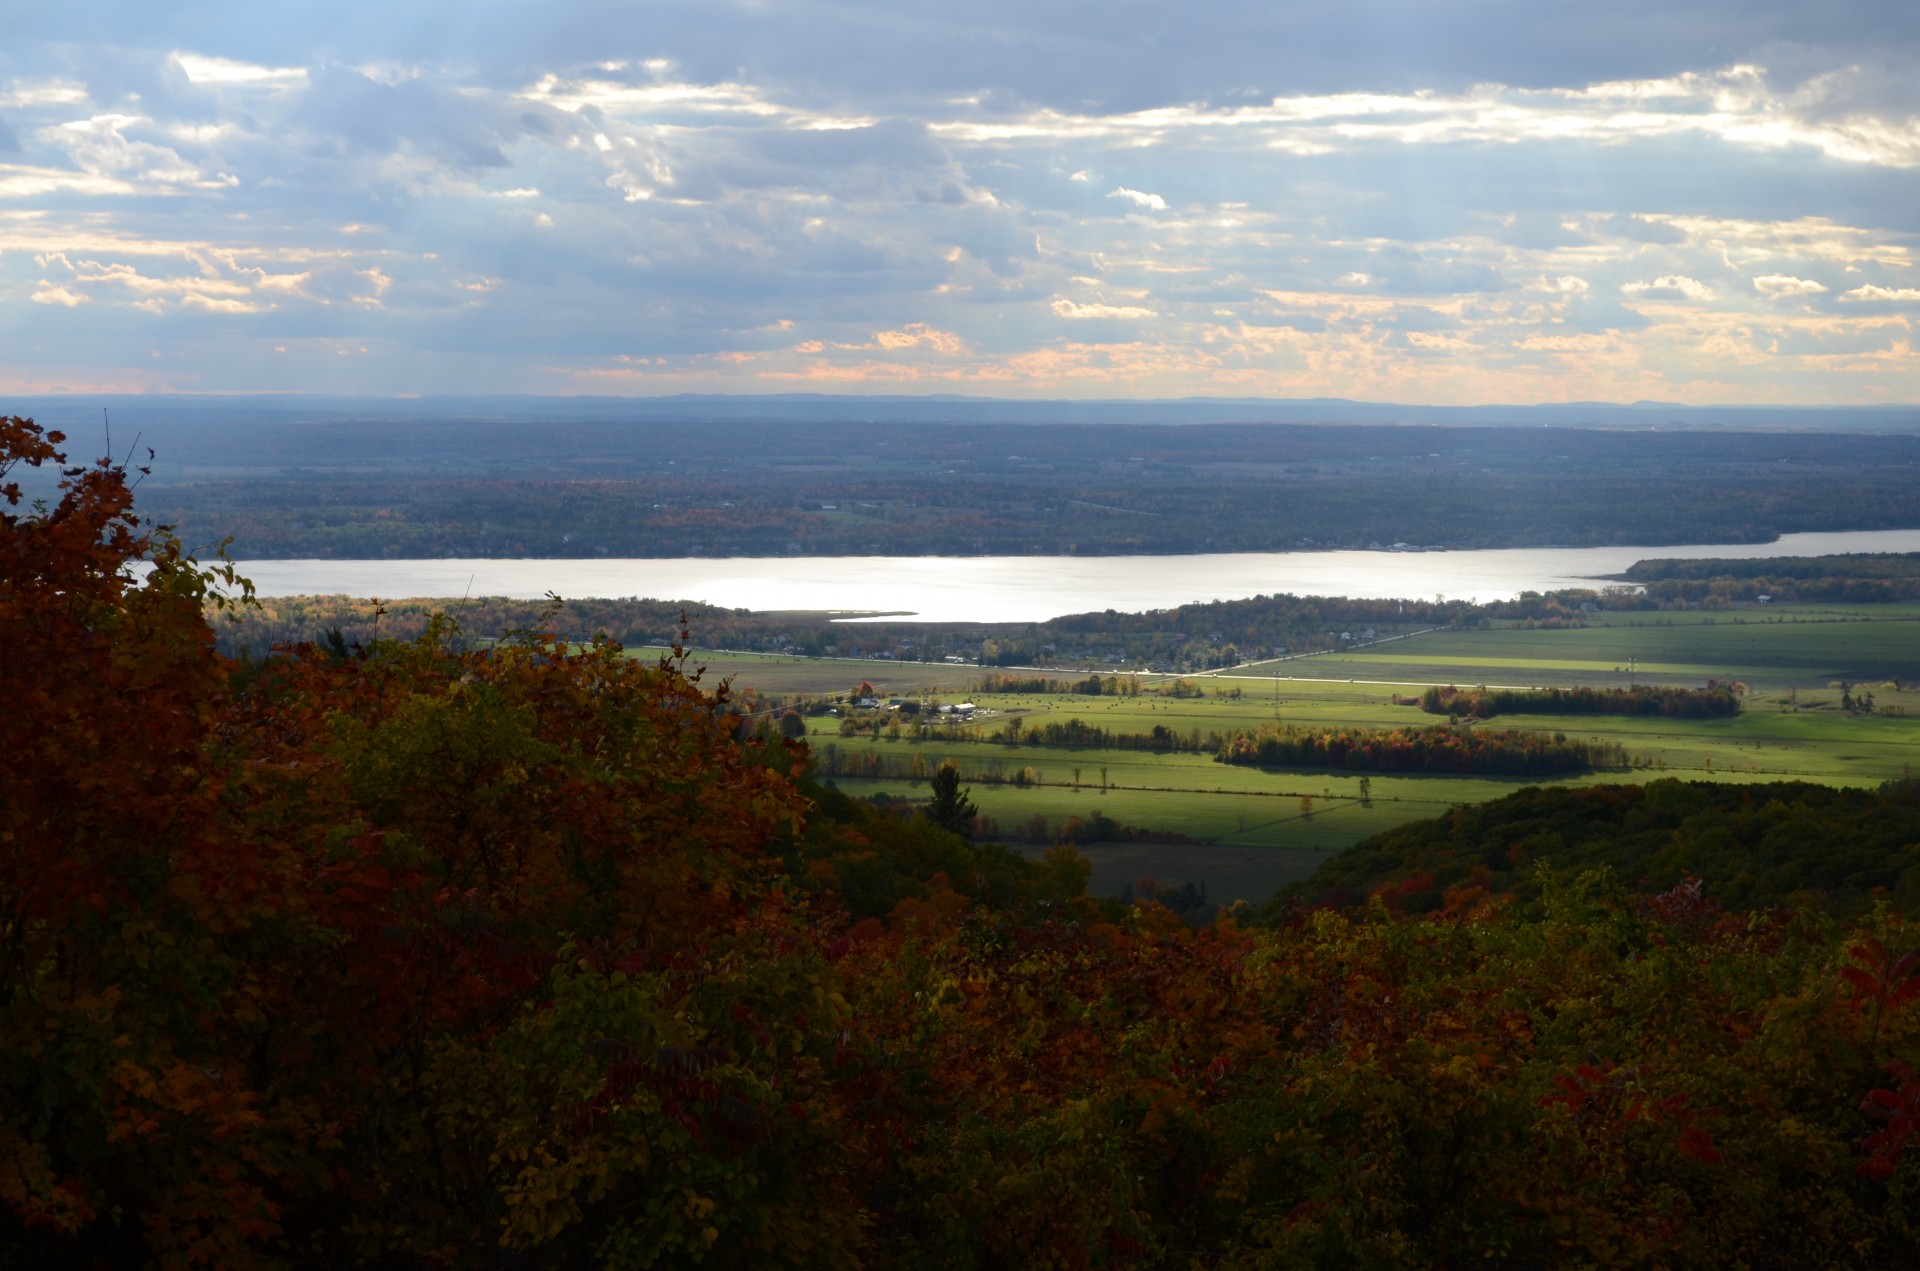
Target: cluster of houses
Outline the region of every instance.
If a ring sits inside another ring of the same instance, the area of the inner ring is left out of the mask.
[[[921,703],[904,700],[898,697],[889,698],[884,704],[877,696],[860,696],[852,699],[850,704],[853,709],[875,711],[881,710],[898,711],[911,714],[922,710]],[[931,705],[925,708],[934,714],[971,718],[977,708],[973,702]]]

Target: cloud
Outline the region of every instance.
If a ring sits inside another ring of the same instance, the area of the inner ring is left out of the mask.
[[[308,82],[308,72],[303,68],[271,67],[177,51],[172,58],[189,81],[197,85],[263,89],[304,88]]]
[[[127,133],[153,132],[152,120],[143,116],[109,113],[58,124],[42,130],[41,139],[64,152],[75,167],[94,176],[118,178],[150,187],[202,182],[202,171],[171,147],[129,137]],[[231,177],[217,177],[215,184],[232,184]]]
[[[0,45],[0,112],[18,147],[0,162],[0,289],[53,307],[0,309],[0,347],[43,346],[46,366],[97,365],[101,383],[150,378],[156,340],[183,384],[346,391],[654,391],[930,384],[955,391],[1329,394],[1462,401],[1606,396],[1837,401],[1913,398],[1920,368],[1907,331],[1920,233],[1910,202],[1920,44],[1883,0],[1822,12],[1784,0],[1630,6],[1630,15],[1471,0],[1361,0],[1356,6],[1171,8],[1123,0],[1116,21],[1089,24],[1081,7],[984,1],[972,21],[858,0],[821,8],[735,0],[662,8],[641,28],[608,24],[582,0],[504,10],[477,24],[445,0],[426,0],[400,24],[383,0],[287,0],[270,24],[201,23],[122,1],[109,28],[76,6],[42,6]],[[316,375],[311,350],[368,348]]]
[[[1056,297],[1051,304],[1052,311],[1061,317],[1071,319],[1142,319],[1156,316],[1153,310],[1136,306],[1118,306],[1102,303],[1080,304],[1063,297]]]
[[[28,109],[78,105],[88,101],[88,93],[82,83],[66,78],[10,79],[0,91],[0,108]]]
[[[1540,89],[1486,81],[1464,92],[1354,92],[1277,96],[1255,105],[1191,102],[1107,115],[1042,108],[1011,116],[945,121],[934,127],[959,141],[981,144],[1044,141],[1059,143],[1101,141],[1137,147],[1166,147],[1244,133],[1264,147],[1308,157],[1369,147],[1528,143],[1617,145],[1689,137],[1705,138],[1736,149],[1769,153],[1805,147],[1844,163],[1907,168],[1920,166],[1920,133],[1909,118],[1825,109],[1832,87],[1828,80],[1813,81],[1791,94],[1774,89],[1762,67],[1740,62],[1712,72],[1686,72],[1669,77]]]
[[[1826,292],[1826,286],[1816,281],[1782,274],[1756,276],[1752,281],[1756,290],[1762,294],[1773,298],[1808,295]]]
[[[90,297],[83,293],[74,291],[64,286],[53,285],[43,281],[39,288],[32,293],[30,300],[35,303],[73,308],[90,302]]]
[[[1839,297],[1841,301],[1864,302],[1909,302],[1920,301],[1920,288],[1905,287],[1891,288],[1875,284],[1865,284],[1842,293]]]
[[[1165,211],[1168,205],[1162,196],[1125,187],[1118,187],[1105,196],[1110,199],[1123,199],[1141,207],[1157,211]]]
[[[1697,301],[1705,301],[1713,298],[1714,293],[1706,285],[1691,277],[1676,274],[1663,276],[1649,281],[1634,281],[1623,284],[1619,289],[1625,294],[1673,294]]]
[[[945,355],[957,355],[966,352],[965,343],[954,333],[936,329],[924,323],[913,323],[900,330],[879,331],[873,334],[873,344],[882,349],[896,351],[922,348]]]

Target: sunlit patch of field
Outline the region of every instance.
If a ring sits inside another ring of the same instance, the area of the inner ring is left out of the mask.
[[[810,718],[809,742],[845,756],[872,753],[901,768],[918,751],[925,771],[951,759],[968,775],[975,804],[1009,836],[1039,815],[1052,827],[1097,810],[1122,824],[1183,834],[1203,844],[1087,844],[1095,891],[1110,892],[1144,874],[1175,883],[1206,881],[1213,900],[1260,899],[1311,870],[1320,857],[1396,825],[1495,798],[1530,784],[1525,778],[1369,773],[1364,800],[1359,772],[1308,769],[1273,771],[1214,763],[1209,754],[1011,745],[993,739],[1012,717],[1027,726],[1075,719],[1119,735],[1165,729],[1182,738],[1248,731],[1263,725],[1429,727],[1446,721],[1393,701],[1434,683],[1625,687],[1631,680],[1699,686],[1709,678],[1737,678],[1754,687],[1739,716],[1701,720],[1608,716],[1510,716],[1475,726],[1552,731],[1622,746],[1632,766],[1554,779],[1564,785],[1644,781],[1657,776],[1744,783],[1791,779],[1866,786],[1899,776],[1920,761],[1920,630],[1920,606],[1794,607],[1740,613],[1605,614],[1610,625],[1568,630],[1441,631],[1366,650],[1187,677],[1195,696],[1169,695],[1173,677],[1149,677],[1140,696],[977,693],[978,667],[702,653],[709,677],[784,695],[844,694],[864,678],[886,693],[977,705],[971,725],[923,731],[906,719],[897,737],[841,736],[839,715]],[[848,793],[925,798],[925,781],[837,777]],[[1846,712],[1837,682],[1874,696],[1876,713]]]

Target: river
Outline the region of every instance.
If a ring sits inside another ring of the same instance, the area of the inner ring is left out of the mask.
[[[1786,535],[1773,543],[1410,552],[1350,551],[1094,557],[819,557],[680,559],[598,559],[257,560],[238,563],[260,595],[335,594],[382,598],[488,596],[655,597],[766,611],[790,610],[907,613],[922,621],[1040,621],[1063,614],[1101,610],[1136,611],[1277,593],[1361,597],[1496,600],[1527,590],[1603,585],[1596,581],[1649,557],[1758,557],[1920,551],[1920,529]]]

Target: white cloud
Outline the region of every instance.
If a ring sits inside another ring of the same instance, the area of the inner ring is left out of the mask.
[[[31,199],[59,192],[98,196],[121,196],[136,193],[138,188],[131,183],[114,177],[68,170],[0,164],[0,199]]]
[[[1686,275],[1675,274],[1662,276],[1650,281],[1637,281],[1623,284],[1620,289],[1623,293],[1632,294],[1661,293],[1678,295],[1698,302],[1712,299],[1714,292],[1704,284]]]
[[[1585,279],[1576,275],[1567,274],[1556,277],[1542,277],[1536,285],[1536,290],[1568,295],[1588,293],[1591,287]]]
[[[1354,271],[1342,275],[1336,279],[1337,284],[1364,287],[1370,285],[1373,281],[1372,276],[1366,272]]]
[[[1891,288],[1873,284],[1867,284],[1842,293],[1838,298],[1843,301],[1865,302],[1878,301],[1909,302],[1920,301],[1920,288],[1903,287],[1899,288]]]
[[[1774,152],[1804,146],[1843,162],[1902,167],[1920,166],[1920,132],[1910,119],[1846,111],[1836,97],[1845,83],[1815,80],[1791,94],[1770,90],[1766,69],[1738,63],[1712,73],[1688,73],[1661,79],[1597,83],[1578,88],[1527,89],[1491,82],[1454,95],[1424,90],[1407,93],[1350,92],[1273,98],[1264,105],[1225,107],[1191,103],[1110,115],[1074,114],[1046,108],[1013,119],[939,121],[933,128],[960,141],[987,144],[1028,140],[1061,142],[1101,140],[1135,145],[1190,144],[1196,134],[1252,133],[1269,148],[1309,157],[1369,144],[1419,145],[1527,142],[1617,144],[1682,137],[1708,137],[1741,149]]]
[[[656,126],[667,122],[710,123],[730,117],[813,131],[834,131],[870,127],[879,122],[875,116],[814,110],[775,101],[756,85],[731,80],[705,84],[659,78],[674,68],[650,62],[644,68],[656,78],[640,83],[547,74],[517,95],[525,101],[542,103],[572,114],[593,113]]]
[[[1779,274],[1757,276],[1753,280],[1754,288],[1764,295],[1771,297],[1784,297],[1808,295],[1824,292],[1828,289],[1817,281]]]
[[[1710,250],[1730,263],[1755,263],[1784,256],[1795,258],[1851,263],[1863,261],[1903,268],[1913,260],[1910,248],[1891,241],[1888,233],[1840,224],[1820,215],[1778,220],[1739,219],[1651,213],[1637,215],[1632,219],[1677,233],[1689,246]]]
[[[66,151],[75,166],[93,175],[169,185],[201,182],[203,172],[170,147],[129,138],[126,132],[150,126],[152,121],[146,117],[109,113],[60,124],[41,130],[41,139]],[[215,178],[213,185],[231,185],[232,178]]]
[[[260,306],[248,301],[204,295],[194,291],[190,291],[183,295],[179,302],[183,308],[190,308],[219,313],[233,314],[254,313],[260,311]]]
[[[43,280],[39,287],[30,297],[32,302],[69,308],[74,308],[90,302],[91,298],[83,293],[74,291],[64,286],[50,284]]]
[[[1056,297],[1051,304],[1052,311],[1063,318],[1074,319],[1131,319],[1150,318],[1156,316],[1153,310],[1135,306],[1116,306],[1103,303],[1080,304],[1063,297]]]
[[[1070,176],[1068,180],[1076,182],[1086,183],[1091,181],[1091,176],[1088,170],[1083,169],[1073,172]]]
[[[41,79],[37,80],[11,80],[0,94],[0,108],[16,109],[80,104],[89,100],[85,87],[76,81],[60,79]]]
[[[117,262],[108,264],[84,259],[73,263],[75,281],[84,284],[118,286],[139,294],[157,295],[198,293],[204,297],[215,296],[235,297],[248,295],[251,291],[245,284],[227,279],[206,276],[164,277],[145,275],[131,265]]]
[[[1127,187],[1118,187],[1105,196],[1110,199],[1123,199],[1145,208],[1158,211],[1165,211],[1168,205],[1163,197],[1157,194],[1135,190]]]
[[[172,58],[191,83],[224,87],[279,89],[307,87],[308,73],[304,68],[277,68],[177,51]]]

